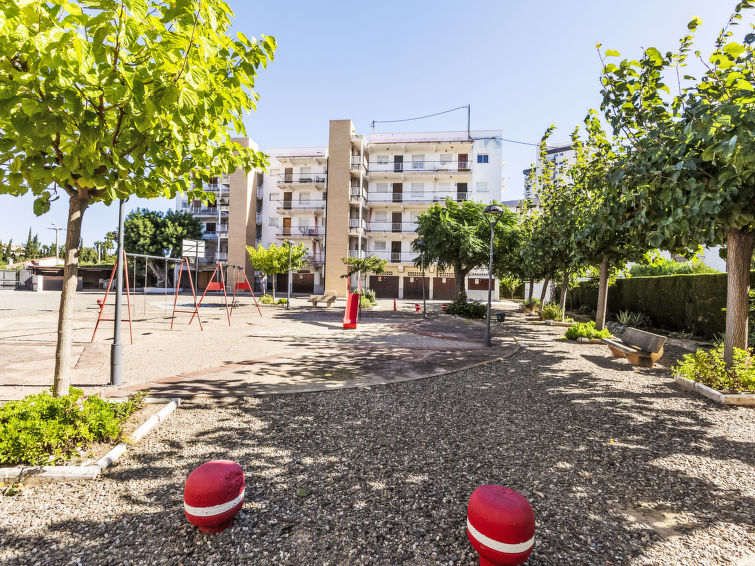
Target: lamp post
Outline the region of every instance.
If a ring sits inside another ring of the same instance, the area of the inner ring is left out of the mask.
[[[124,257],[124,200],[120,198],[119,207],[119,216],[117,248],[115,309],[114,322],[114,333],[113,342],[111,345],[111,360],[110,385],[117,386],[122,385],[122,346],[121,342],[122,296],[124,272],[126,268],[123,261]]]
[[[421,239],[415,241],[416,247],[420,249],[420,254],[422,277],[422,288],[423,310],[423,319],[427,319],[426,306],[425,278],[424,255],[423,247],[425,242]]]
[[[492,282],[493,256],[494,230],[495,226],[500,220],[503,213],[502,207],[495,205],[489,205],[483,210],[490,227],[490,245],[488,283],[488,295],[486,319],[486,329],[484,343],[486,347],[492,347],[490,326],[491,318]]]
[[[57,260],[59,257],[59,231],[63,229],[55,224],[56,223],[52,223],[50,228],[47,229],[54,230],[55,232],[55,247],[56,267],[57,265]]]
[[[290,240],[286,240],[289,248],[289,255],[288,278],[288,287],[287,291],[288,291],[287,297],[286,310],[290,310],[291,299],[292,285],[291,263],[292,259],[292,246],[293,242]]]

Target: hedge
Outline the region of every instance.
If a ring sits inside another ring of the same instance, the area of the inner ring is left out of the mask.
[[[685,274],[677,275],[646,277],[635,277],[617,280],[615,285],[609,288],[608,297],[608,312],[617,313],[622,310],[645,313],[652,320],[655,327],[675,331],[688,331],[700,336],[711,338],[725,330],[725,313],[722,309],[726,307],[726,274]],[[569,292],[573,309],[585,304],[596,309],[598,288],[582,284]],[[750,275],[751,287],[755,287],[755,270]]]

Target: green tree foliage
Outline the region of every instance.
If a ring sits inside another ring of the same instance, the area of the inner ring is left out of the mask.
[[[740,41],[734,40],[734,32],[748,10],[753,8],[753,0],[745,0],[738,3],[732,16],[717,38],[712,53],[706,60],[695,51],[706,67],[700,79],[683,74],[688,55],[693,50],[693,35],[701,22],[697,17],[688,24],[689,33],[682,38],[678,52],[663,52],[654,47],[647,48],[639,59],[605,63],[602,76],[602,108],[616,135],[621,137],[624,150],[623,166],[615,170],[613,181],[628,209],[628,221],[641,228],[649,248],[660,247],[674,252],[696,248],[701,245],[727,244],[728,276],[725,360],[731,363],[735,347],[744,349],[747,345],[747,302],[749,283],[749,265],[752,257],[755,190],[755,86],[755,33],[749,32]],[[620,57],[619,52],[605,51],[606,58]],[[671,95],[667,80],[674,85],[677,94]]]
[[[437,263],[440,271],[453,266],[455,274],[456,296],[461,297],[464,293],[464,281],[470,271],[475,268],[488,265],[489,257],[490,226],[484,212],[485,204],[466,201],[458,203],[448,197],[444,203],[437,203],[418,216],[416,233],[424,243],[422,248],[425,264]],[[516,215],[503,206],[503,213],[494,231],[494,259],[516,245],[515,236]],[[420,252],[413,244],[414,251]]]
[[[346,265],[347,270],[346,274],[340,276],[343,278],[351,278],[354,274],[366,275],[370,273],[379,275],[385,272],[388,261],[372,255],[363,258],[349,257],[342,258],[343,263]],[[361,289],[361,278],[359,283]]]
[[[42,249],[40,244],[39,239],[37,234],[32,235],[32,231],[31,227],[30,227],[26,243],[24,244],[24,248],[23,259],[28,260],[35,259],[41,257]]]
[[[258,42],[239,33],[229,36],[232,12],[223,0],[169,2],[162,0],[127,0],[49,1],[5,0],[0,9],[0,194],[20,195],[33,193],[35,214],[47,212],[51,201],[65,195],[69,201],[64,279],[61,301],[54,388],[56,396],[67,393],[72,335],[72,296],[75,291],[82,215],[91,203],[135,196],[173,198],[178,191],[189,192],[190,198],[213,199],[200,188],[203,182],[232,171],[267,166],[264,156],[231,140],[232,131],[245,135],[244,115],[255,107],[257,96],[252,90],[259,65],[266,66],[273,56],[276,40],[265,36]]]
[[[275,300],[277,275],[288,272],[290,266],[291,271],[301,269],[307,265],[309,251],[301,244],[292,245],[287,243],[280,246],[271,243],[268,248],[264,248],[260,243],[257,247],[247,246],[248,253],[255,270],[263,273],[272,279],[273,285],[273,300]]]

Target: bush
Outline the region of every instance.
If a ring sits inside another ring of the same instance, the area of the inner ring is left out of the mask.
[[[277,304],[284,305],[286,305],[288,301],[286,298],[280,298],[279,300],[278,298]]]
[[[524,308],[531,308],[535,309],[539,308],[541,303],[539,298],[531,298],[533,299],[528,299],[522,302]]]
[[[541,313],[543,319],[550,320],[560,320],[563,316],[563,312],[559,304],[552,302],[545,305],[542,309]]]
[[[692,274],[721,273],[699,261],[679,262],[665,258],[662,258],[645,265],[636,264],[631,267],[629,272],[632,277],[647,276],[657,276],[683,274]]]
[[[672,375],[679,376],[701,383],[716,390],[729,390],[755,393],[755,359],[749,351],[734,348],[734,360],[731,368],[727,368],[723,358],[723,343],[709,351],[700,348],[694,353],[685,355],[672,369]]]
[[[131,396],[127,402],[117,404],[108,402],[98,397],[84,397],[82,390],[71,388],[68,395],[56,398],[47,392],[28,396],[21,400],[8,402],[0,407],[0,465],[37,465],[52,464],[69,460],[77,449],[82,449],[92,442],[112,442],[120,437],[121,425],[142,403],[143,393],[138,393]]]
[[[259,302],[262,304],[274,304],[274,302],[272,296],[268,294],[264,294],[259,298]]]
[[[583,323],[576,323],[568,328],[565,335],[568,340],[575,340],[582,337],[592,339],[608,338],[611,336],[610,332],[606,329],[599,331],[595,329],[595,322],[593,321]]]
[[[487,310],[487,306],[477,301],[468,302],[466,295],[462,295],[449,304],[446,309],[446,313],[472,319],[481,319],[486,317]]]

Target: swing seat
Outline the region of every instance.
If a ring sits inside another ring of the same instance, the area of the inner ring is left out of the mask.
[[[224,289],[224,285],[220,282],[210,282],[207,286],[205,290],[205,292],[210,291],[223,291]]]
[[[246,290],[251,291],[251,287],[249,283],[247,282],[237,282],[235,288],[235,290]]]

